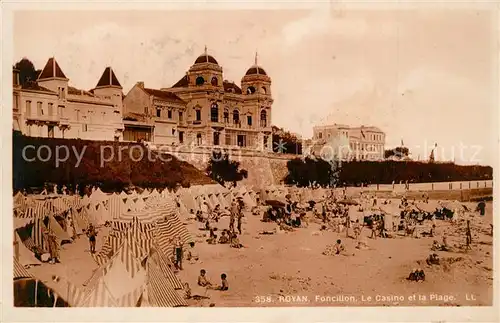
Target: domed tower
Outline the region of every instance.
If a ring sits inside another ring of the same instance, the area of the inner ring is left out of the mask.
[[[246,73],[241,82],[241,86],[243,93],[249,95],[256,94],[260,94],[270,98],[271,96],[271,80],[263,68],[258,65],[258,57],[257,52],[255,56],[255,61],[254,65],[249,68]]]
[[[205,52],[197,58],[187,73],[187,79],[189,87],[204,86],[211,86],[219,88],[223,88],[223,81],[222,68],[214,57],[208,54],[206,45],[205,48]]]
[[[267,74],[263,68],[258,65],[258,57],[256,52],[254,65],[249,68],[241,81],[241,86],[243,94],[245,107],[248,112],[256,117],[256,126],[260,131],[258,140],[262,145],[263,150],[272,150],[271,125],[271,108],[273,101],[271,93],[271,79]]]

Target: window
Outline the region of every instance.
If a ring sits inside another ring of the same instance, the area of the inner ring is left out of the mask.
[[[218,86],[218,81],[217,77],[213,76],[215,77],[212,77],[211,82],[212,86]]]
[[[256,90],[255,89],[253,86],[251,86],[247,88],[247,94],[254,94]]]
[[[248,116],[247,117],[247,122],[248,126],[252,126],[252,116],[250,115]]]
[[[200,85],[199,86],[204,84],[205,82],[204,78],[200,76],[196,78],[196,85]]]
[[[264,85],[261,89],[263,94],[266,94],[267,92],[266,86],[265,88]]]
[[[232,144],[231,141],[231,134],[227,133],[226,132],[225,139],[225,145],[230,146]]]
[[[264,136],[263,139],[263,144],[264,148],[266,148],[267,150],[268,146],[268,138],[269,138],[268,136]]]
[[[144,114],[148,115],[148,107],[144,107]]]
[[[54,126],[48,126],[48,137],[50,138],[54,138]]]
[[[178,114],[179,116],[179,122],[183,122],[183,112],[181,111],[180,110]]]
[[[246,136],[244,135],[237,135],[237,145],[240,147],[245,147],[246,145]]]
[[[319,132],[318,134],[318,138],[321,139],[322,139],[322,132]]]
[[[26,101],[26,115],[29,116],[31,115],[31,101],[27,100],[29,101]]]
[[[212,103],[211,108],[211,121],[214,122],[218,122],[218,105],[216,103]]]
[[[331,136],[330,132],[329,134],[328,132],[327,137],[330,138]]]
[[[177,130],[173,129],[171,130],[172,136],[175,136],[175,131]]]
[[[199,132],[197,135],[197,145],[202,145],[202,136]]]
[[[216,146],[220,145],[220,133],[218,132],[214,132],[213,137],[213,144]]]
[[[169,109],[167,112],[167,115],[168,119],[172,119],[172,110]]]
[[[261,127],[267,127],[267,114],[266,110],[262,110],[260,114],[260,119]]]
[[[226,109],[225,109],[223,114],[224,120],[225,123],[229,123],[229,111]]]
[[[53,115],[53,103],[48,103],[48,115],[51,116]]]
[[[240,120],[239,119],[239,111],[235,109],[234,111],[233,109],[233,123],[235,124],[239,124]]]
[[[157,108],[156,111],[156,117],[161,117],[161,108]]]
[[[88,131],[88,127],[87,124],[82,124],[82,130],[83,132],[87,132]]]
[[[179,133],[179,142],[182,143],[184,142],[184,133],[185,132],[181,131]]]
[[[42,102],[37,102],[37,115],[39,116],[43,116],[44,114],[42,106]]]
[[[196,110],[196,121],[201,121],[201,110],[197,109],[199,110]]]

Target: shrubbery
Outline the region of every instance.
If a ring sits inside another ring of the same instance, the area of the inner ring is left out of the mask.
[[[151,153],[152,158],[148,158],[148,149],[140,144],[109,141],[89,141],[77,139],[59,139],[26,137],[14,132],[13,139],[13,185],[15,190],[33,187],[43,187],[45,183],[51,183],[70,186],[99,185],[103,190],[114,191],[119,191],[130,185],[153,188],[184,186],[214,183],[211,179],[193,166],[170,155],[163,155],[161,160],[156,153]],[[50,148],[40,150],[40,156],[45,160],[50,149],[52,156],[45,162],[38,160],[28,161],[23,158],[23,148],[32,145],[35,149],[30,148],[26,153],[29,158],[34,158],[38,148],[44,145]],[[62,162],[56,167],[55,153],[57,145],[68,147],[70,152],[68,160]],[[84,152],[81,162],[78,166],[77,157],[73,151]],[[111,150],[114,151],[115,157],[101,166],[101,162],[110,156]],[[105,156],[101,156],[101,149],[104,145],[113,148],[103,150]],[[122,148],[121,158],[118,158],[118,151]],[[142,150],[144,154],[143,158],[139,158]]]
[[[211,159],[209,160],[207,168],[207,175],[220,184],[223,185],[227,182],[232,182],[235,186],[237,181],[240,181],[248,176],[248,172],[243,169],[239,170],[240,162],[229,160],[229,155],[220,151],[215,150],[212,153]]]
[[[491,180],[493,177],[493,171],[491,167],[487,166],[464,166],[451,163],[436,163],[385,161],[378,162],[374,161],[351,161],[342,163],[338,171],[337,185],[341,185],[356,186],[362,183],[367,184],[391,184],[393,181],[397,183],[407,181],[412,183],[427,182],[465,181],[482,180]],[[316,160],[308,158],[304,159],[297,158],[288,162],[288,175],[284,182],[288,184],[297,184],[301,186],[309,185],[310,182],[315,182],[322,186],[328,185],[331,181],[334,172],[328,162],[320,159]]]

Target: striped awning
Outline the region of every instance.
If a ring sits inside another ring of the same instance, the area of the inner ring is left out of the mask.
[[[18,279],[27,278],[34,278],[34,276],[25,269],[18,261],[14,256],[13,258],[13,264],[14,262],[13,271],[14,273],[13,278],[14,280]]]

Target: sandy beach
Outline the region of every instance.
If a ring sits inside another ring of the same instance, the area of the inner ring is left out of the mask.
[[[467,216],[471,221],[473,241],[471,250],[465,252],[459,247],[465,244],[465,219],[452,224],[448,221],[436,220],[437,234],[447,232],[449,245],[454,249],[450,252],[437,251],[441,264],[429,266],[425,261],[432,252],[430,248],[435,238],[425,237],[415,238],[400,236],[388,239],[381,238],[369,239],[370,230],[364,227],[360,238],[368,243],[369,249],[361,250],[355,248],[356,242],[353,238],[346,238],[346,234],[320,230],[320,221],[312,218],[312,214],[308,213],[309,227],[296,229],[292,232],[263,235],[258,233],[263,230],[270,231],[276,227],[276,223],[263,223],[260,216],[245,213],[240,241],[245,247],[240,249],[231,248],[227,245],[210,245],[206,242],[205,231],[201,231],[202,224],[190,219],[182,219],[197,242],[195,247],[200,259],[192,263],[185,261],[183,270],[179,271],[178,276],[184,282],[188,282],[194,292],[205,292],[209,298],[187,300],[190,306],[339,306],[428,306],[432,305],[467,306],[486,306],[492,304],[493,267],[492,262],[492,237],[489,232],[492,221],[492,203],[488,201],[486,216],[480,217],[477,212]],[[28,269],[37,277],[52,286],[51,275],[60,275],[79,285],[89,278],[97,267],[90,254],[86,236],[81,236],[74,243],[62,245],[60,264],[44,264]],[[196,284],[200,269],[206,269],[209,280],[216,285],[220,284],[220,275],[226,272],[230,287],[228,291],[201,290]],[[345,255],[327,256],[322,254],[327,244],[332,244],[340,238],[346,247]],[[412,269],[422,268],[427,276],[424,282],[411,282],[406,279]],[[229,218],[224,217],[214,224],[220,230],[228,228]],[[97,252],[108,229],[102,228],[97,240]],[[470,208],[475,208],[475,203],[465,203]],[[422,229],[429,227],[427,222]]]

